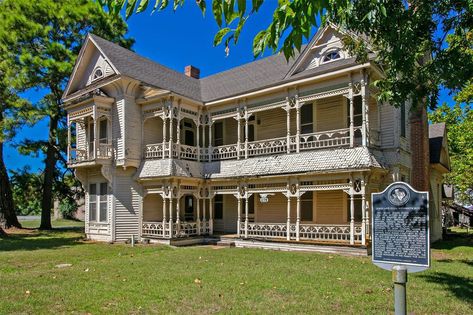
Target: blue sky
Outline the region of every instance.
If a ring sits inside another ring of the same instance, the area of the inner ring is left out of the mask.
[[[218,26],[209,11],[204,18],[193,1],[188,1],[184,7],[179,9],[175,12],[169,9],[151,15],[147,12],[132,17],[128,20],[129,26],[129,36],[135,39],[134,51],[159,63],[178,71],[184,71],[184,66],[192,64],[201,70],[201,76],[207,76],[254,60],[252,53],[253,37],[270,23],[274,6],[277,2],[266,1],[258,13],[250,17],[244,29],[236,46],[231,46],[228,58],[224,51],[224,46],[213,47],[213,36],[218,30]],[[5,149],[6,164],[8,169],[18,169],[28,164],[33,171],[43,168],[41,157],[35,158],[20,155],[10,143]],[[46,139],[48,132],[46,119],[30,128],[23,128],[19,133],[13,144],[18,142],[25,138],[32,139]],[[34,101],[41,97],[41,91],[36,92],[29,92],[26,96]],[[451,98],[443,91],[440,102],[451,102]],[[267,51],[264,55],[270,55],[271,51]]]

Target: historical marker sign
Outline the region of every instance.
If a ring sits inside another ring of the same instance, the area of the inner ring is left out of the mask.
[[[410,185],[402,182],[396,182],[387,187],[382,193],[372,193],[372,207],[373,211],[372,220],[372,257],[373,263],[384,269],[391,270],[394,265],[405,265],[409,272],[415,272],[427,269],[430,265],[430,244],[428,198],[428,193],[415,191]]]

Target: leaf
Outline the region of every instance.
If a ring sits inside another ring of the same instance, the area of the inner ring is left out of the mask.
[[[238,0],[238,8],[239,16],[242,17],[245,15],[246,9],[246,0]]]
[[[127,2],[125,14],[126,14],[126,19],[127,19],[133,14],[134,10],[134,9],[136,5],[137,0],[128,0]]]
[[[221,27],[222,25],[222,0],[213,0],[212,3],[212,8],[213,14],[218,26]]]
[[[214,38],[214,46],[216,46],[220,44],[223,38],[230,30],[230,28],[229,27],[225,27],[217,32]]]
[[[253,54],[255,58],[259,56],[262,52],[264,48],[264,43],[266,35],[267,37],[267,32],[266,30],[262,30],[254,37],[253,44]]]
[[[203,15],[204,16],[205,16],[206,10],[206,4],[205,0],[196,0],[196,2],[201,11]]]
[[[141,0],[139,4],[137,10],[136,8],[136,13],[139,13],[145,11],[148,5],[149,1],[150,0]]]

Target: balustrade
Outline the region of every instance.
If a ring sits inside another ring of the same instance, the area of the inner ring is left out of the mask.
[[[111,159],[113,156],[113,148],[111,144],[100,144],[98,145],[95,156],[93,150],[73,148],[70,149],[69,158],[69,164],[73,164],[92,161],[96,159],[103,159],[101,160]]]

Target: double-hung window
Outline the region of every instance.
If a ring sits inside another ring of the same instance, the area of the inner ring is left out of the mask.
[[[306,134],[314,132],[313,119],[313,104],[306,104],[301,107],[301,116],[300,120],[301,124],[301,134]]]
[[[108,183],[93,183],[89,185],[89,222],[108,222]]]

